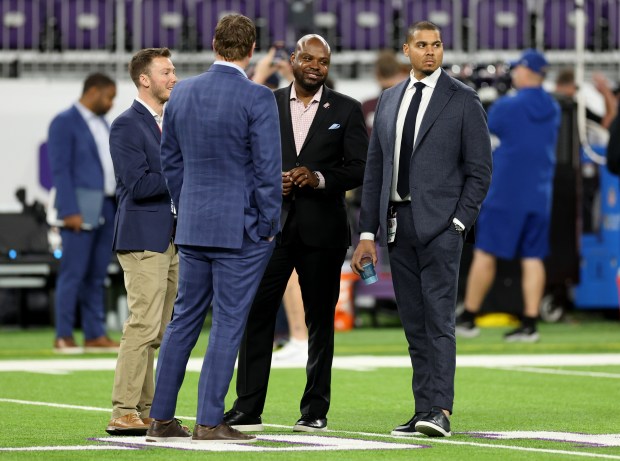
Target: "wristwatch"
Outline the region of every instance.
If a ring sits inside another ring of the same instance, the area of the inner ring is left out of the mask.
[[[453,226],[456,232],[460,233],[464,232],[465,229],[458,223],[454,221],[453,222]]]

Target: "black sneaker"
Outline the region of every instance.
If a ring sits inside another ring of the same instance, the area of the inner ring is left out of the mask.
[[[234,429],[235,429],[241,432],[259,432],[264,430],[264,426],[262,424],[262,420],[260,416],[255,417],[233,409],[224,414],[223,421]]]
[[[293,432],[319,432],[327,430],[327,418],[320,418],[316,419],[312,417],[307,415],[303,415],[296,423],[293,427]]]
[[[525,326],[521,325],[521,326],[515,329],[510,331],[504,335],[504,340],[507,342],[522,342],[533,343],[539,341],[539,335],[535,327],[529,326]]]
[[[450,421],[441,408],[433,406],[431,412],[417,422],[415,426],[416,430],[430,437],[450,437],[451,435]]]
[[[423,435],[419,432],[415,428],[416,423],[429,414],[428,412],[417,412],[409,421],[403,424],[398,426],[392,431],[390,435],[395,436],[414,436]]]
[[[479,328],[475,324],[474,320],[466,319],[464,313],[463,313],[457,317],[456,320],[455,330],[456,336],[466,338],[473,338],[478,336],[480,332]]]

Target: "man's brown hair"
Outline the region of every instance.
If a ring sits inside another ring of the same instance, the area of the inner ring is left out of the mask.
[[[386,79],[391,78],[397,75],[403,71],[403,64],[400,63],[395,54],[393,50],[382,50],[379,54],[375,63],[375,72],[377,77]],[[410,65],[406,67],[410,69]]]
[[[565,68],[561,69],[557,76],[555,81],[556,85],[575,85],[575,74],[573,68]]]
[[[129,72],[132,80],[137,87],[139,87],[139,79],[141,74],[149,75],[149,67],[153,60],[158,57],[170,58],[171,54],[170,50],[167,48],[147,48],[139,51],[133,56],[128,66]]]
[[[227,61],[240,61],[247,57],[253,48],[256,38],[256,31],[254,23],[248,17],[238,14],[231,14],[225,16],[219,20],[215,30],[213,45],[214,51],[221,56]]]

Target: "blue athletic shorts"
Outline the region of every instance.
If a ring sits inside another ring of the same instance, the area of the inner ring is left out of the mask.
[[[543,214],[501,209],[490,209],[483,206],[476,222],[476,238],[475,247],[502,259],[525,258],[545,258],[549,252],[549,242],[550,216]]]

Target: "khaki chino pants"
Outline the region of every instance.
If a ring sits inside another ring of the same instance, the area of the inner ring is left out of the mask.
[[[154,391],[154,363],[155,351],[160,346],[166,327],[171,319],[177,291],[179,268],[179,259],[176,247],[171,243],[165,253],[146,251],[118,252],[118,258],[123,270],[129,311],[129,315],[125,323],[117,361],[112,398],[113,407],[112,418],[118,418],[130,413],[138,412],[143,419],[149,417]]]

